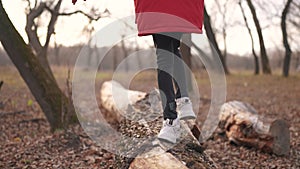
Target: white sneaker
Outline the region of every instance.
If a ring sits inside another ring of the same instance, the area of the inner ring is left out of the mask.
[[[173,120],[167,119],[163,121],[163,126],[158,135],[158,139],[165,141],[170,142],[174,144],[176,143],[176,139],[180,137],[180,123],[178,118]]]
[[[192,119],[196,119],[196,116],[193,110],[192,104],[189,98],[187,97],[181,97],[183,98],[176,99],[177,109],[177,110],[179,117],[180,120]]]

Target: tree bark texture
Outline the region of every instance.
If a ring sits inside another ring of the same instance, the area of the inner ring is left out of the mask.
[[[0,40],[2,44],[8,55],[18,70],[20,74],[26,83],[33,95],[41,107],[50,125],[53,132],[56,129],[65,127],[69,122],[76,122],[77,120],[74,110],[73,106],[69,100],[60,89],[57,84],[43,68],[38,59],[33,53],[31,49],[24,41],[13,25],[4,9],[2,5],[2,1],[0,0]]]

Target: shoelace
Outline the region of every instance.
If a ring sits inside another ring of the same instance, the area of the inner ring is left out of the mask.
[[[190,104],[191,103],[189,99],[185,99],[183,100],[179,100],[178,105],[178,107],[181,107],[187,104]]]

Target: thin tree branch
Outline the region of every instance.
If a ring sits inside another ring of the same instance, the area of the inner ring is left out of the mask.
[[[58,13],[61,6],[62,0],[59,0],[55,6],[53,10],[53,11],[57,12],[55,13],[51,13],[51,18],[49,23],[48,26],[46,41],[45,40],[44,48],[48,48],[51,37],[51,36],[54,32],[55,26],[58,16],[59,15],[55,14]]]
[[[36,18],[40,16],[43,12],[46,6],[46,3],[40,3],[40,5],[36,8],[32,9],[31,8],[29,13],[27,16],[26,25],[25,30],[27,34],[29,42],[30,45],[31,43],[31,47],[33,47],[35,51],[35,52],[39,52],[43,47],[40,42],[37,32],[37,26],[34,21],[35,19]]]
[[[99,14],[96,14],[96,16],[92,16],[91,14],[86,13],[81,10],[79,10],[71,12],[63,12],[61,13],[53,10],[48,7],[45,8],[50,12],[54,14],[57,14],[59,16],[68,16],[76,14],[81,14],[85,16],[86,17],[91,20],[97,21],[101,18],[106,16],[103,16],[103,14],[107,13],[107,15],[110,15],[110,12],[107,8],[103,13]]]
[[[35,3],[34,8],[36,8],[38,3],[37,0],[35,0]]]
[[[300,23],[295,21],[291,19],[288,19],[289,22],[296,27],[300,28]]]

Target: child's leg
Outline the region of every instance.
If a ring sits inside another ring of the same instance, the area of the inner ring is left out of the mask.
[[[157,69],[158,77],[158,85],[161,92],[162,106],[163,106],[164,114],[164,119],[176,119],[177,117],[175,98],[175,96],[172,77],[173,71],[174,62],[173,45],[173,38],[169,36],[167,35],[169,34],[162,35],[164,34],[153,34],[153,38],[156,49],[157,60],[158,70]]]
[[[188,97],[187,85],[185,71],[184,65],[184,61],[182,59],[181,53],[179,47],[180,49],[180,42],[182,35],[182,33],[174,33],[173,45],[173,53],[178,57],[174,59],[174,69],[173,67],[174,80],[176,91],[176,99],[179,98],[184,97]]]

